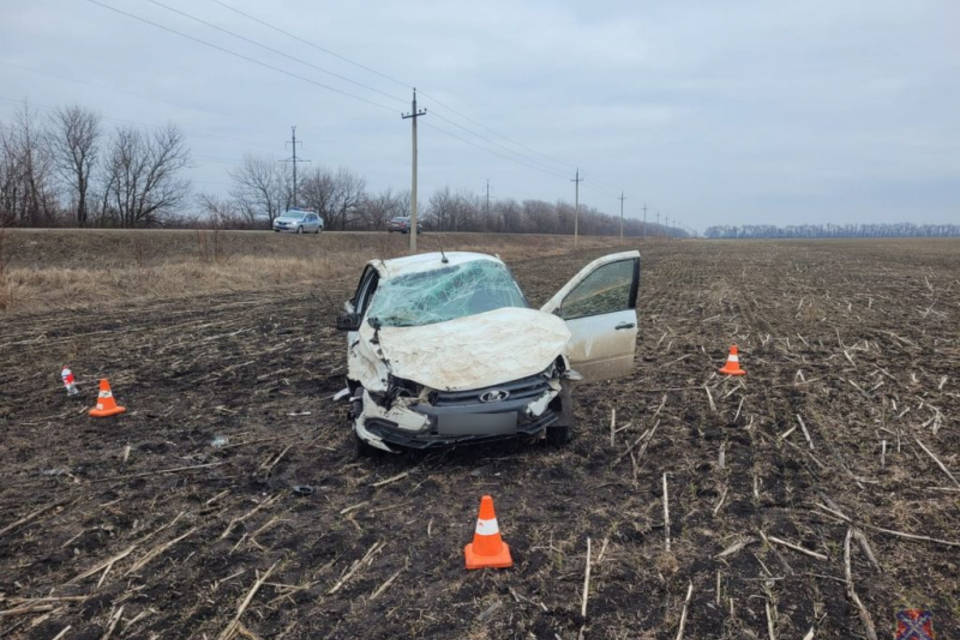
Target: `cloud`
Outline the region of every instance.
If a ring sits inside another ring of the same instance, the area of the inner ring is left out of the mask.
[[[346,166],[366,176],[373,189],[409,185],[409,123],[398,116],[409,109],[409,85],[416,84],[429,115],[421,121],[421,194],[446,185],[477,190],[488,177],[498,197],[572,199],[573,169],[583,170],[582,197],[587,204],[614,212],[620,189],[628,192],[627,215],[639,216],[644,202],[699,229],[715,223],[896,220],[956,222],[960,173],[960,90],[955,81],[960,65],[958,5],[948,0],[906,4],[884,0],[835,2],[590,2],[361,2],[337,4],[287,0],[266,5],[248,0],[222,1],[381,72],[374,74],[250,21],[213,1],[162,0],[167,4],[377,90],[355,85],[200,24],[145,1],[103,0],[124,10],[377,104],[358,101],[121,16],[88,2],[12,0],[0,6],[1,121],[25,98],[42,108],[76,102],[100,111],[107,125],[179,123],[185,131],[196,158],[191,174],[199,191],[226,191],[227,169],[247,151],[283,159],[290,125],[297,124],[303,154],[315,165]]]

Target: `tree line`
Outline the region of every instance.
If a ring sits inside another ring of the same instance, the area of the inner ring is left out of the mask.
[[[187,200],[190,185],[182,176],[182,170],[189,164],[190,154],[183,135],[174,124],[147,130],[122,125],[108,134],[103,129],[100,118],[94,112],[79,106],[62,107],[43,121],[24,104],[10,123],[0,123],[0,224],[11,226],[57,226],[65,224],[128,227],[156,225],[177,211]]]
[[[327,230],[382,230],[391,218],[410,214],[410,192],[388,189],[371,193],[362,176],[348,169],[317,168],[298,174],[295,190],[291,165],[249,154],[227,172],[231,186],[227,194],[195,193],[183,173],[190,165],[190,151],[182,131],[174,124],[153,128],[120,126],[108,131],[97,112],[75,105],[58,108],[44,118],[25,103],[8,123],[0,121],[0,226],[159,227],[269,228],[274,218],[296,205],[317,211],[324,219]],[[434,192],[420,208],[424,227],[430,230],[562,234],[573,233],[575,206],[563,201],[487,199],[475,193],[445,187]],[[581,204],[578,223],[581,235],[617,235],[620,229],[620,218]],[[685,230],[626,218],[623,233],[633,236],[652,235],[686,236]]]
[[[772,225],[712,226],[706,229],[705,234],[707,238],[846,238],[871,237],[960,237],[960,225],[950,224],[918,224],[903,222],[886,224],[816,224],[777,226]]]

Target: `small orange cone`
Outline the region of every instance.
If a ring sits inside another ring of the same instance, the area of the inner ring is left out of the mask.
[[[101,379],[99,383],[99,393],[96,407],[89,411],[89,415],[93,417],[107,417],[119,414],[126,411],[125,407],[118,406],[112,394],[109,383],[107,379]]]
[[[481,500],[475,534],[472,543],[466,545],[464,550],[467,569],[494,568],[504,568],[511,567],[513,563],[508,545],[502,540],[494,510],[493,500],[490,495],[484,495]]]
[[[725,365],[719,369],[719,373],[736,376],[746,375],[746,371],[741,368],[739,362],[738,348],[736,345],[732,345]]]

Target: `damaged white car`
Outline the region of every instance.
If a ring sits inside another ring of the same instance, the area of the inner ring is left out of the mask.
[[[639,252],[631,251],[601,257],[585,267],[539,310],[531,309],[507,266],[498,257],[469,252],[431,253],[367,263],[354,295],[337,320],[337,328],[348,332],[348,389],[353,425],[360,450],[422,449],[517,436],[544,436],[554,444],[568,441],[573,425],[570,385],[577,380],[597,381],[626,375],[632,372],[637,333],[636,301],[639,278]]]

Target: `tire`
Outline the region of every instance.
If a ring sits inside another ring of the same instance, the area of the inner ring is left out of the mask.
[[[572,438],[571,426],[551,426],[546,428],[546,440],[548,445],[556,447],[566,445]]]
[[[383,452],[379,449],[372,446],[363,441],[354,431],[353,436],[354,436],[356,456],[359,459],[366,459],[380,457]]]
[[[562,446],[570,442],[572,439],[575,422],[573,409],[572,386],[570,382],[564,380],[561,381],[560,404],[560,418],[556,424],[546,428],[545,435],[547,443],[551,446]]]
[[[300,225],[297,229],[296,233],[299,235],[302,235],[303,233],[303,227],[301,226]]]

